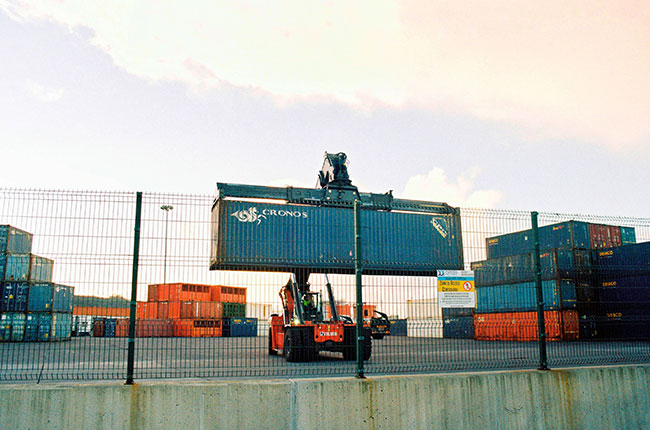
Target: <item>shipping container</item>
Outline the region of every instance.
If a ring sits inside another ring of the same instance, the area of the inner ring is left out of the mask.
[[[173,333],[174,337],[222,337],[222,329],[221,320],[191,320],[187,319],[185,320],[177,320],[173,321]]]
[[[136,320],[136,337],[171,337],[174,335],[173,322],[172,320],[164,319],[154,319],[150,320]]]
[[[510,283],[518,283],[534,281],[535,277],[535,264],[532,251],[528,253],[512,255],[471,263],[471,268],[474,272],[476,286],[496,285]],[[591,251],[574,249],[551,249],[540,252],[540,267],[543,280],[560,279],[577,279],[588,280],[592,274]]]
[[[74,306],[73,310],[73,314],[82,316],[113,317],[130,317],[130,308],[122,307],[110,307],[88,306]]]
[[[635,244],[636,242],[636,235],[635,228],[633,227],[621,227],[621,241],[622,245]]]
[[[241,303],[222,303],[222,318],[245,318],[246,309],[246,305]]]
[[[67,313],[73,313],[73,307],[74,287],[66,286],[64,285],[54,284],[54,290],[52,306],[52,311]]]
[[[452,318],[468,316],[473,316],[475,312],[475,308],[443,308],[442,311],[443,318]]]
[[[218,302],[203,302],[192,301],[188,302],[180,302],[180,315],[181,319],[221,319],[223,315],[222,303]],[[245,314],[245,305],[241,305],[240,308],[243,306]]]
[[[92,325],[93,317],[88,315],[73,315],[72,336],[90,336],[92,332]]]
[[[210,301],[215,301],[235,303],[246,303],[246,288],[240,287],[234,287],[226,286],[217,285],[211,286],[210,293]]]
[[[618,246],[622,244],[620,227],[595,224],[577,221],[568,221],[539,228],[539,241],[541,250],[560,248],[581,249],[593,249],[605,247],[605,245]],[[488,238],[486,242],[487,258],[490,259],[530,252],[533,248],[532,230],[526,230]]]
[[[258,319],[257,330],[257,336],[260,337],[268,337],[270,328],[270,324],[269,320],[266,320]]]
[[[158,313],[159,307],[158,303],[154,302],[136,302],[136,320],[141,319],[158,319]]]
[[[23,341],[25,332],[26,314],[21,312],[9,312],[0,314],[0,341]]]
[[[210,260],[212,270],[266,270],[294,268],[304,268],[314,272],[320,272],[336,270],[352,273],[354,269],[354,213],[350,208],[266,203],[218,199],[212,209],[211,255]],[[360,210],[361,223],[368,233],[361,236],[364,273],[396,274],[413,272],[422,273],[432,273],[439,269],[463,269],[463,264],[460,217],[458,211],[448,214],[435,214]]]
[[[100,317],[102,318],[94,318],[92,324],[92,336],[95,337],[104,337],[105,334],[106,318]]]
[[[104,337],[115,337],[116,333],[116,331],[117,319],[113,318],[106,318],[104,321]]]
[[[115,337],[128,337],[129,333],[129,319],[127,318],[121,318],[116,320]]]
[[[39,282],[37,283],[32,283],[29,287],[29,293],[27,310],[31,312],[51,312],[52,310],[54,290],[54,284],[47,282]]]
[[[153,302],[152,304],[157,305],[157,316],[154,318],[163,319],[177,319],[181,318],[181,301],[171,301],[169,302]]]
[[[637,309],[639,314],[643,314],[650,315],[650,275],[641,275],[643,276],[623,277],[613,277],[601,278],[599,282],[599,301],[601,308],[604,312],[608,312],[619,309],[624,306],[628,309]]]
[[[63,340],[71,338],[72,322],[72,313],[59,313],[55,312],[52,316],[51,340]]]
[[[598,337],[605,340],[650,340],[650,315],[628,314],[623,308],[619,311],[615,311],[608,312],[598,317],[597,321]]]
[[[390,325],[390,337],[399,336],[407,336],[407,319],[389,319]]]
[[[523,341],[531,341],[538,340],[538,320],[537,312],[506,312],[502,313],[477,313],[474,317],[474,335],[476,340]],[[551,341],[560,340],[575,340],[579,338],[579,329],[578,312],[571,310],[564,311],[544,311],[546,339]]]
[[[29,290],[29,283],[25,282],[8,281],[0,283],[1,292],[0,311],[11,312],[25,312],[27,309]]]
[[[650,273],[650,242],[643,242],[636,244],[625,245],[618,247],[598,250],[593,252],[594,264],[594,268],[599,276],[603,277],[614,276],[612,277],[628,276],[632,276]]]
[[[256,318],[224,318],[222,321],[222,337],[253,337],[257,336],[257,326],[258,322]]]
[[[52,282],[54,262],[53,260],[31,254],[30,258],[29,279],[32,282]]]
[[[207,285],[180,283],[173,283],[169,284],[153,284],[148,286],[148,302],[163,301],[210,301],[212,286]]]
[[[48,312],[33,312],[27,314],[26,317],[25,336],[24,341],[32,342],[37,341],[49,341],[50,339],[52,324],[52,313]]]
[[[4,280],[7,281],[27,281],[29,276],[29,268],[30,254],[22,254],[2,253],[0,256],[0,281]]]
[[[473,316],[459,316],[461,317],[443,318],[443,338],[469,339],[474,339],[474,320]]]
[[[443,337],[443,320],[440,316],[439,318],[425,318],[417,319],[407,318],[407,331],[406,335],[409,337],[441,338]],[[393,334],[391,331],[391,337]]]
[[[31,252],[32,242],[32,234],[8,225],[0,225],[0,253],[4,253],[8,252],[12,253],[27,254]]]
[[[442,318],[442,309],[438,305],[437,298],[427,298],[425,299],[411,299],[407,300],[407,304],[406,313],[407,319],[417,319]]]
[[[246,318],[256,318],[261,320],[265,320],[269,319],[272,312],[272,304],[256,303],[246,303]]]
[[[518,312],[535,311],[537,307],[537,295],[535,282],[476,287],[477,313],[498,312]],[[542,288],[545,310],[572,309],[577,308],[577,288],[585,289],[589,287],[577,287],[575,282],[570,280],[548,280],[542,282]]]

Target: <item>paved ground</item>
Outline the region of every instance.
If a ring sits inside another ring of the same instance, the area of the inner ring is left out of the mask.
[[[269,356],[266,337],[248,338],[145,338],[136,340],[136,379],[165,378],[202,378],[246,376],[297,377],[312,376],[355,375],[356,362],[344,361],[340,353],[322,352],[315,361],[308,363],[289,363],[281,356]],[[382,340],[374,340],[372,358],[365,363],[366,374],[450,371],[466,371],[490,369],[524,369],[537,368],[539,361],[539,350],[537,342],[494,342],[457,339],[419,338],[389,336]],[[128,338],[99,338],[83,337],[61,342],[37,343],[0,343],[0,381],[7,382],[13,381],[125,379]],[[549,367],[650,362],[650,342],[548,342]]]

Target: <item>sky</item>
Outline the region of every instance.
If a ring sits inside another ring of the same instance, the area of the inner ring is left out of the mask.
[[[396,197],[446,202],[454,206],[641,217],[650,216],[650,79],[650,3],[643,1],[421,1],[342,1],[222,2],[132,1],[95,2],[66,0],[29,2],[0,0],[0,161],[0,187],[213,194],[216,182],[314,187],[325,151],[347,153],[351,178],[361,191],[382,193],[392,189]]]

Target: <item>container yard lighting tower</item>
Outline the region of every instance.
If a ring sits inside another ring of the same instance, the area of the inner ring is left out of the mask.
[[[173,206],[169,205],[163,205],[159,208],[164,211],[165,211],[165,229],[164,252],[164,274],[163,283],[166,283],[166,268],[167,250],[167,246],[168,224],[168,219],[169,211],[173,210]]]

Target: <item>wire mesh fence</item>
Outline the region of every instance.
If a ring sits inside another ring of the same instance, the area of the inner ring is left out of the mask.
[[[530,212],[477,209],[422,211],[361,208],[362,305],[356,297],[354,217],[350,208],[239,199],[215,206],[214,196],[144,193],[142,200],[135,316],[132,320],[131,309],[136,193],[121,193],[1,189],[0,198],[0,276],[2,288],[0,339],[0,380],[126,379],[130,323],[134,330],[134,378],[354,375],[357,370],[355,321],[359,315],[363,321],[365,371],[367,375],[388,373],[535,368],[540,364],[539,287],[543,294],[544,329],[541,337],[547,346],[549,367],[598,364],[648,362],[650,358],[650,219],[539,213],[539,262],[536,266]],[[468,296],[475,302],[452,308],[441,279],[444,270],[471,270],[474,278]],[[306,292],[311,293],[311,305],[301,303]]]

